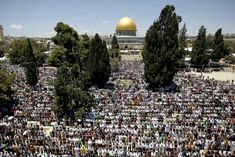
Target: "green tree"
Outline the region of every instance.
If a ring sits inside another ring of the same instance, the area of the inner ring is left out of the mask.
[[[114,72],[118,71],[119,67],[120,59],[118,58],[110,58],[111,71]]]
[[[13,91],[11,87],[12,84],[14,79],[14,74],[10,74],[6,72],[6,70],[1,67],[0,68],[0,118],[3,114],[7,113],[8,109],[11,107],[12,103],[7,103],[9,102],[13,99],[12,98]]]
[[[79,39],[79,37],[77,33],[73,28],[68,25],[63,23],[64,22],[59,22],[55,28],[54,30],[57,32],[56,36],[52,37],[52,40],[55,44],[63,46],[66,50],[65,53],[66,61],[70,64],[74,64],[76,62],[81,62],[77,59],[79,59],[78,54],[76,50],[77,50],[77,46]]]
[[[64,64],[58,68],[57,75],[54,84],[56,96],[55,99],[55,103],[52,108],[53,108],[53,110],[56,114],[57,118],[59,119],[63,118],[68,111],[68,107],[67,106],[69,102],[70,98],[70,97],[68,93],[68,86],[72,80],[71,76],[69,75],[69,71],[66,65],[67,64]]]
[[[54,85],[56,94],[55,100],[55,104],[53,106],[53,110],[55,113],[58,120],[62,118],[73,120],[76,118],[83,118],[86,112],[90,107],[92,103],[93,99],[89,93],[87,88],[89,84],[88,79],[89,81],[88,62],[88,57],[90,50],[90,43],[91,43],[90,39],[86,34],[84,35],[78,36],[77,32],[72,28],[68,25],[61,22],[55,27],[55,31],[57,32],[56,36],[52,38],[55,43],[61,47],[52,52],[48,60],[49,64],[54,66],[58,66],[57,74]]]
[[[177,71],[178,63],[182,56],[179,51],[178,38],[178,34],[179,30],[178,26],[180,21],[181,21],[181,17],[177,16],[175,12],[175,7],[172,5],[167,5],[161,12],[160,16],[158,20],[154,21],[153,25],[149,28],[146,34],[143,55],[143,60],[145,64],[144,70],[144,74],[145,78],[151,87],[157,87],[164,86],[172,82],[174,76]]]
[[[209,59],[207,52],[206,39],[206,28],[202,25],[196,38],[196,39],[193,44],[193,47],[191,55],[191,63],[196,66],[199,67],[203,68],[207,63],[208,63]]]
[[[24,65],[25,69],[26,80],[29,85],[31,86],[35,86],[37,84],[38,80],[38,73],[36,64],[36,60],[34,55],[33,53],[33,49],[31,43],[32,42],[28,39],[27,38],[28,43],[27,48],[24,54],[25,61]]]
[[[25,40],[16,40],[11,43],[9,47],[8,54],[9,59],[10,57],[10,62],[13,64],[21,64],[23,65],[26,61],[27,59],[24,54],[27,48],[28,43],[27,39],[23,39]],[[47,57],[47,55],[43,53],[44,51],[44,46],[42,45],[37,44],[35,40],[30,39],[33,50],[33,51],[36,61],[37,66],[42,66],[44,64]]]
[[[63,118],[74,120],[77,116],[80,118],[84,116],[85,112],[85,108],[86,109],[89,108],[92,102],[92,98],[88,92],[81,89],[79,85],[80,84],[77,84],[73,77],[74,76],[73,71],[71,67],[70,66],[69,68],[67,63],[63,63],[58,69],[57,74],[54,85],[56,94],[55,101],[55,103],[52,108],[55,113],[58,120],[62,119]],[[80,114],[78,115],[78,111]],[[80,112],[83,111],[84,111],[84,112]]]
[[[33,48],[30,40],[28,37],[27,42],[26,51],[24,53],[24,59],[25,63],[32,62],[36,64],[35,54],[34,56],[33,52]]]
[[[51,66],[59,67],[60,66],[65,62],[65,57],[66,59],[65,55],[65,51],[67,51],[62,47],[58,47],[60,48],[56,48],[50,53],[52,54],[49,54],[48,60],[48,64]]]
[[[26,50],[27,44],[27,40],[15,40],[17,41],[13,41],[10,45],[9,48],[9,52],[8,57],[10,58],[10,62],[13,64],[23,64],[24,60],[24,56],[23,54]]]
[[[49,63],[53,63],[54,65],[61,65],[61,63],[65,63],[66,62],[68,67],[71,68],[77,66],[76,67],[78,68],[75,69],[73,68],[73,72],[77,71],[76,73],[79,73],[82,65],[86,65],[81,63],[81,57],[84,51],[83,50],[83,46],[86,44],[83,44],[84,40],[80,41],[79,37],[76,31],[71,27],[67,24],[62,23],[64,22],[58,22],[55,28],[56,33],[57,32],[56,36],[52,37],[52,41],[56,44],[62,47],[61,49],[57,50],[50,56]],[[59,61],[59,63],[57,64],[54,62]],[[73,78],[76,79],[78,78]]]
[[[118,41],[115,34],[114,34],[111,45],[112,50],[113,49],[119,49],[119,46]]]
[[[110,60],[111,70],[113,72],[117,71],[119,68],[119,63],[121,59],[121,55],[119,47],[117,38],[116,37],[114,33],[114,35],[112,41],[111,49],[109,49]]]
[[[207,49],[213,49],[213,35],[209,33],[206,38],[206,45]]]
[[[216,32],[214,37],[213,44],[213,52],[211,54],[211,59],[214,61],[218,61],[225,56],[229,54],[227,48],[225,46],[223,37],[222,32],[222,28],[219,28]]]
[[[56,36],[52,37],[52,41],[54,41],[54,43],[64,48],[64,54],[65,58],[64,62],[66,62],[71,66],[74,64],[78,64],[81,70],[85,70],[87,66],[88,55],[90,47],[90,39],[87,34],[84,34],[80,36],[78,36],[77,32],[71,27],[68,25],[61,22],[60,22],[56,25],[55,30],[57,32]],[[53,57],[50,57],[49,61],[53,61]],[[63,55],[60,53],[59,53],[59,54]]]
[[[12,84],[14,79],[14,75],[12,74],[8,74],[5,69],[4,70],[1,66],[0,69],[0,97],[3,98],[9,98],[11,96],[12,92],[13,92],[11,88],[11,84]]]
[[[235,53],[235,40],[230,40],[232,39],[228,40],[223,41],[225,42],[225,45],[228,50],[228,52],[232,54],[233,53]]]
[[[0,40],[0,57],[4,56],[4,46],[5,42]]]
[[[88,70],[90,78],[91,83],[100,86],[102,86],[108,81],[111,74],[111,69],[109,55],[105,42],[101,40],[98,34],[97,33],[93,39],[92,39],[91,43],[90,50],[88,58]]]
[[[57,23],[57,25],[54,30],[57,32],[56,36],[52,38],[52,40],[55,44],[64,46],[67,49],[71,51],[72,51],[72,50],[77,43],[78,38],[78,34],[77,33],[73,28],[68,25],[63,23],[64,22],[61,22]]]
[[[91,41],[88,35],[86,34],[82,34],[81,37],[80,47],[84,47],[85,49],[89,49],[90,47],[90,43]]]
[[[89,54],[91,41],[88,35],[86,34],[82,34],[84,35],[81,35],[80,41],[78,43],[78,54],[80,62],[79,63],[81,64],[79,64],[81,71],[83,71],[87,70],[87,66],[88,56]]]
[[[112,40],[112,41],[111,45],[112,43],[110,53],[111,58],[116,58],[121,59],[121,56],[119,46],[118,41],[115,35],[115,33]]]
[[[33,49],[33,51],[36,61],[36,65],[40,67],[40,66],[44,66],[42,65],[46,62],[48,55],[43,52],[47,51],[47,49],[46,45],[42,44],[38,44],[33,40],[31,40],[32,45]]]
[[[179,44],[180,54],[182,55],[181,58],[184,58],[185,54],[185,48],[187,47],[186,38],[186,34],[187,30],[185,22],[184,24],[180,31],[179,32]]]

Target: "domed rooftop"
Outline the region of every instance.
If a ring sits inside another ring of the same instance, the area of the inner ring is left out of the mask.
[[[132,18],[125,16],[126,17],[122,17],[118,22],[116,28],[116,30],[131,30],[136,31],[136,26],[135,22]]]

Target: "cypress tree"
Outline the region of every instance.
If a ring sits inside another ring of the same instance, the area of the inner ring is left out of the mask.
[[[228,52],[225,47],[224,42],[223,36],[222,33],[222,28],[219,28],[216,32],[214,37],[213,44],[213,52],[211,54],[211,59],[214,61],[218,61],[226,55],[228,54]]]
[[[193,44],[193,47],[191,55],[191,63],[195,66],[203,68],[208,62],[209,60],[207,53],[206,38],[206,29],[202,24],[201,28],[200,28],[197,36],[196,39]]]
[[[111,48],[114,49],[119,49],[119,47],[117,39],[115,33],[112,40],[112,43]]]
[[[27,40],[27,47],[25,53],[24,52],[25,63],[30,62],[32,62],[36,64],[36,60],[34,54],[33,55],[33,50],[31,42],[29,38]]]
[[[214,36],[213,35],[209,33],[206,37],[206,45],[207,49],[213,49],[213,44],[214,46],[213,41]]]
[[[120,53],[118,41],[115,35],[115,33],[112,40],[112,43],[110,53],[111,58],[116,58],[120,60],[121,58],[121,54]]]
[[[60,119],[64,117],[69,111],[68,105],[70,101],[71,97],[69,93],[69,89],[68,89],[70,82],[71,84],[72,78],[69,72],[68,68],[66,64],[64,64],[58,68],[57,74],[54,85],[55,89],[56,96],[55,99],[55,103],[53,107],[53,111],[55,112],[58,119]]]
[[[101,40],[98,34],[97,33],[93,39],[92,39],[91,43],[90,50],[88,58],[88,70],[90,78],[91,83],[100,86],[102,86],[108,81],[111,74],[111,68],[109,58],[109,54],[105,42]]]
[[[178,61],[181,59],[180,56],[178,44],[178,31],[179,33],[178,25],[181,20],[181,17],[177,16],[175,12],[175,7],[172,5],[167,5],[161,12],[160,16],[158,20],[154,21],[153,25],[149,28],[146,34],[145,40],[145,44],[143,54],[143,60],[145,64],[144,71],[145,78],[151,87],[157,87],[164,86],[172,82],[174,76],[177,71]]]
[[[185,48],[187,47],[186,38],[186,34],[187,30],[185,22],[184,24],[180,31],[179,32],[179,45],[180,53],[182,56],[181,55],[182,59],[185,55]]]
[[[35,57],[33,53],[33,49],[31,43],[29,39],[27,39],[28,45],[27,43],[27,48],[24,54],[25,62],[24,64],[25,68],[26,79],[27,83],[31,86],[35,86],[37,84],[38,80],[38,74],[36,62]]]

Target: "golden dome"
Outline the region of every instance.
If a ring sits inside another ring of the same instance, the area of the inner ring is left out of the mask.
[[[122,17],[118,22],[116,28],[116,30],[132,30],[136,31],[136,25],[134,20],[133,19],[126,16],[124,17]]]

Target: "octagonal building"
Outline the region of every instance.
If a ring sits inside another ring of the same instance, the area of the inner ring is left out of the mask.
[[[116,35],[119,36],[136,36],[136,31],[137,31],[135,22],[132,18],[125,16],[126,17],[122,17],[118,22],[116,26]]]
[[[125,16],[121,18],[120,18],[117,23],[115,27],[115,34],[117,38],[119,46],[121,50],[134,50],[132,51],[142,50],[144,45],[144,37],[138,37],[137,32],[137,28],[135,20],[129,17]],[[107,47],[110,48],[111,48],[112,38],[111,34],[110,36],[104,36],[103,38],[106,42]]]

